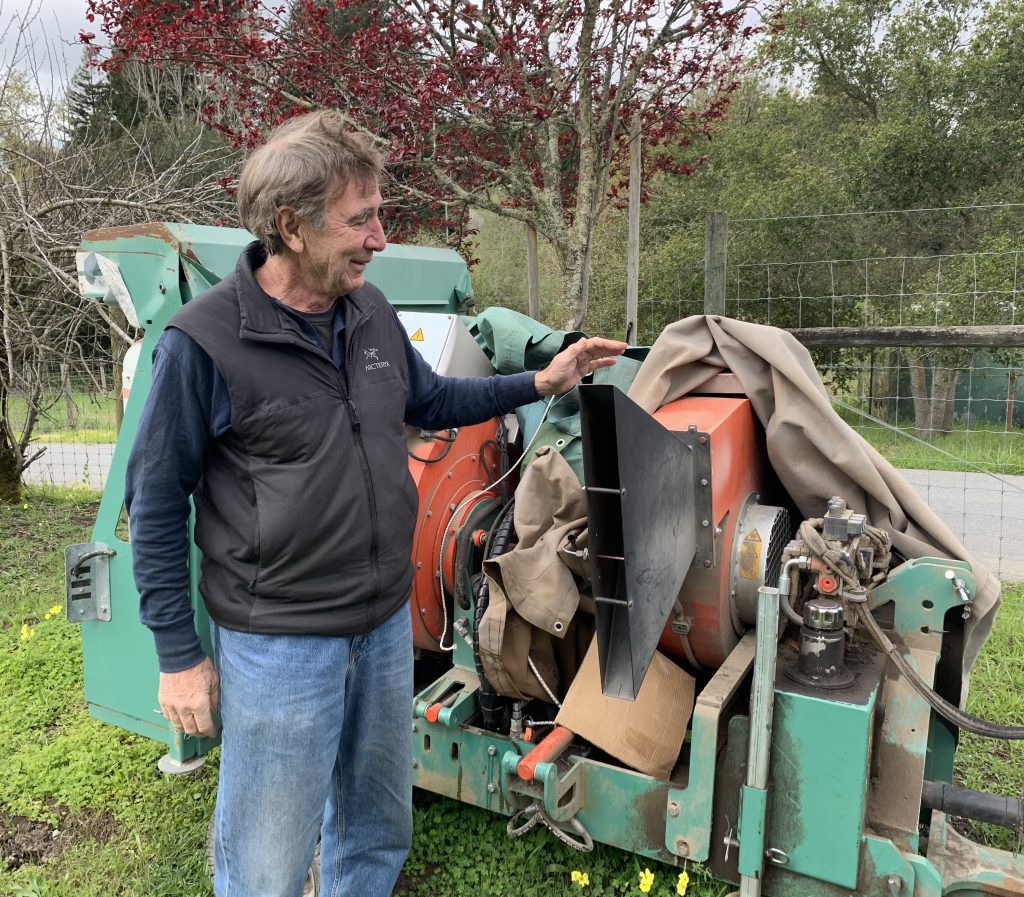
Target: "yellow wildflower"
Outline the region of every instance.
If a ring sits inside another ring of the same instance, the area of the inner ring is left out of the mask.
[[[647,867],[640,874],[639,888],[641,892],[646,893],[650,892],[654,882],[655,876]]]
[[[59,605],[53,605],[49,610],[49,614],[52,616],[59,616],[62,612],[62,607]]]
[[[45,612],[43,616],[45,621],[51,619],[51,615],[49,612]]]
[[[571,880],[582,888],[589,886],[590,882],[588,873],[577,870],[572,870],[571,875]]]
[[[689,877],[686,871],[679,873],[676,888],[676,893],[679,897],[683,897],[686,893],[689,881]]]
[[[23,641],[27,641],[31,639],[35,636],[35,629],[31,627],[27,624],[22,624],[20,632],[20,639]]]
[[[25,509],[27,510],[29,506],[29,505],[27,502],[23,504],[23,509]]]

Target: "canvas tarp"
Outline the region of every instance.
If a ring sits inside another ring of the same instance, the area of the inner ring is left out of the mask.
[[[731,370],[737,377],[765,431],[768,458],[779,479],[804,517],[821,517],[830,497],[842,496],[853,510],[866,514],[869,522],[890,532],[895,552],[905,558],[937,555],[971,562],[978,585],[972,615],[963,625],[962,675],[964,699],[968,674],[993,624],[1001,586],[988,570],[975,563],[964,547],[905,479],[836,413],[807,350],[792,336],[783,330],[716,316],[694,316],[668,326],[657,339],[629,387],[628,395],[649,412],[690,392],[724,370]],[[565,561],[565,543],[546,534],[565,526],[567,501],[571,503],[565,482],[567,466],[549,459],[531,477],[532,464],[517,493],[517,504],[528,494],[531,539],[498,562],[506,582],[500,584],[490,614],[513,612],[515,620],[545,631],[544,641],[561,638],[567,630],[556,631],[553,623],[565,614],[564,577],[554,564],[560,550]],[[509,630],[504,626],[490,626],[481,636],[481,652],[499,658],[506,646],[494,637]],[[542,611],[546,586],[533,564],[560,580],[549,612]],[[523,694],[536,693],[536,680],[528,673],[512,686]],[[509,582],[509,569],[530,582],[530,588],[518,588]],[[523,614],[515,609],[518,595],[530,595],[530,605]],[[548,345],[559,345],[562,341],[553,334]],[[537,545],[553,546],[546,556]],[[522,636],[516,639],[520,646],[531,641]],[[550,475],[559,485],[543,482]],[[514,665],[526,670],[525,659]]]

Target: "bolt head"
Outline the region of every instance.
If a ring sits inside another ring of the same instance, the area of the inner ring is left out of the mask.
[[[688,856],[690,852],[690,845],[684,838],[677,838],[675,845],[675,851],[677,855],[684,857]]]
[[[493,794],[497,792],[497,786],[493,783],[489,783],[487,786],[487,791],[489,794]]]
[[[496,755],[497,751],[496,747],[493,745],[489,745],[487,751],[488,755],[492,757]]]
[[[669,816],[674,818],[679,816],[680,810],[679,804],[674,801],[670,801],[668,805],[667,811]]]
[[[710,568],[712,564],[711,560],[708,559],[703,561],[703,567]]]
[[[418,724],[416,724],[415,721],[412,725],[412,731],[414,734],[419,732]]]

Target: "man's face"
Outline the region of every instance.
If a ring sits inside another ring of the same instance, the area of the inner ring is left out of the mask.
[[[323,229],[318,231],[308,226],[305,230],[305,251],[301,253],[299,261],[311,283],[329,297],[341,296],[363,285],[365,268],[375,251],[382,251],[387,244],[379,215],[382,199],[378,186],[367,193],[358,182],[352,181],[343,189],[336,189],[328,205]]]

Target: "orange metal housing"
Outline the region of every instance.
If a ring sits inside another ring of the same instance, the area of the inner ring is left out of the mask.
[[[416,431],[410,430],[408,441],[410,454],[409,467],[418,491],[419,503],[416,533],[413,548],[414,580],[410,604],[414,646],[429,651],[440,651],[442,639],[445,648],[450,648],[453,638],[451,602],[455,583],[454,558],[457,532],[482,501],[497,506],[498,494],[489,487],[500,475],[499,455],[496,440],[500,423],[495,419],[484,423],[460,428],[453,443],[421,439]],[[438,574],[439,566],[442,574],[447,602],[443,603]],[[442,430],[439,435],[447,437],[451,434]]]
[[[735,528],[746,498],[752,493],[764,494],[766,482],[765,454],[763,432],[753,413],[749,400],[744,397],[688,396],[663,406],[652,416],[671,432],[686,432],[691,426],[709,437],[711,461],[712,524],[714,528],[714,560],[710,568],[691,566],[679,595],[689,633],[674,632],[670,623],[662,634],[659,649],[683,662],[713,669],[719,667],[740,638],[742,631],[733,611],[730,584]]]

